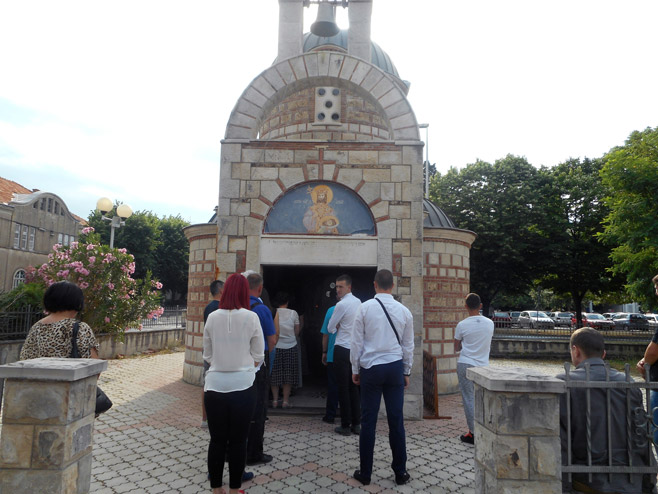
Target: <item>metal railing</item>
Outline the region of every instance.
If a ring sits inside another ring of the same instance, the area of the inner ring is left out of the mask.
[[[494,321],[494,338],[501,337],[524,337],[522,336],[542,337],[550,339],[564,340],[568,340],[573,332],[577,329],[575,326],[559,326],[538,328],[538,327],[533,328],[526,324],[521,325],[518,323],[506,321]],[[603,327],[595,323],[586,325],[597,329],[604,337],[606,341],[613,340],[637,340],[646,342],[650,341],[658,326],[649,325],[633,326],[628,328],[614,327]]]
[[[35,308],[28,306],[15,311],[6,311],[0,312],[0,340],[20,340],[25,338],[31,327],[34,323],[44,317],[44,315],[40,308]]]
[[[658,468],[653,452],[653,432],[654,424],[650,402],[650,389],[658,389],[658,382],[636,381],[630,375],[630,365],[626,364],[624,373],[611,372],[606,363],[603,376],[598,368],[592,376],[592,369],[589,363],[584,364],[585,375],[575,374],[569,363],[565,363],[566,401],[566,423],[567,459],[563,458],[562,472],[567,474],[570,483],[574,474],[587,474],[589,484],[594,474],[606,474],[608,482],[613,482],[613,474],[628,474],[629,484],[633,474],[656,474]],[[574,445],[578,448],[578,459],[573,457]],[[576,414],[576,433],[574,433],[574,418],[572,411]],[[645,371],[648,379],[649,368],[647,364]]]
[[[15,340],[24,340],[33,324],[45,316],[41,309],[28,306],[19,310],[0,312],[0,341]],[[142,319],[142,329],[171,328],[185,327],[186,323],[186,307],[178,306],[165,308],[161,316],[151,319]]]

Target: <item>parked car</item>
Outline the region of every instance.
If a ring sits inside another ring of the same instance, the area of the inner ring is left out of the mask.
[[[651,328],[654,329],[658,328],[658,315],[656,314],[644,314],[644,315],[647,319]]]
[[[612,320],[615,316],[618,313],[612,312],[608,312],[610,313],[604,313],[602,314],[605,319]]]
[[[512,326],[518,326],[519,314],[520,316],[521,311],[510,311],[510,315],[511,321]]]
[[[613,321],[616,329],[627,330],[648,330],[650,327],[648,319],[643,315],[639,313],[626,313],[620,317],[616,317]]]
[[[587,327],[591,327],[598,330],[610,330],[615,328],[615,325],[613,321],[605,318],[603,315],[596,313],[582,313],[582,322],[583,326]],[[576,320],[576,316],[574,315],[571,320],[572,327],[576,327],[577,322]]]
[[[507,328],[511,327],[511,318],[509,312],[494,312],[492,319],[493,323],[494,321],[494,326],[500,328]]]
[[[554,322],[556,327],[559,326],[564,326],[571,327],[573,314],[570,312],[552,312],[548,314]]]
[[[554,329],[555,325],[554,321],[545,313],[541,311],[531,310],[527,310],[520,313],[518,323],[520,327],[528,327],[532,329]]]

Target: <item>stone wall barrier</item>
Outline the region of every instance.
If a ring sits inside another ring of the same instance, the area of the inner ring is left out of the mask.
[[[91,483],[92,449],[96,388],[98,374],[107,368],[107,362],[95,359],[38,358],[0,366],[0,377],[5,379],[0,436],[0,494],[83,494],[89,492]]]
[[[475,394],[475,493],[497,494],[508,493],[558,494],[562,493],[561,476],[561,458],[559,420],[559,396],[567,390],[564,381],[549,376],[534,374],[530,369],[512,368],[473,367],[467,370],[467,377],[474,382]]]

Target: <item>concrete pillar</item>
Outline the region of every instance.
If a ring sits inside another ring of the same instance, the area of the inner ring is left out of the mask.
[[[0,378],[6,378],[2,410],[2,427],[0,437],[0,492],[16,494],[84,494],[90,491],[92,456],[92,445],[97,375],[107,368],[107,362],[94,359],[76,359],[38,358],[0,366]]]
[[[303,46],[303,0],[279,0],[279,17],[278,50],[277,62],[285,59],[301,55]]]
[[[475,384],[475,492],[490,494],[516,492],[527,492],[547,494],[558,494],[562,493],[561,478],[561,456],[559,426],[559,396],[567,390],[564,381],[549,376],[534,374],[530,369],[481,367],[467,369],[467,376]]]
[[[371,61],[371,27],[372,5],[372,0],[350,0],[348,6],[349,29],[348,34],[348,54],[359,58],[369,62]]]

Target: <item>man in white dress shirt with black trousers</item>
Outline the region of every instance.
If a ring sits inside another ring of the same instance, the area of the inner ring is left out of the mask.
[[[351,293],[352,287],[352,280],[349,275],[343,274],[336,279],[336,290],[339,300],[330,319],[327,329],[331,334],[337,333],[334,346],[334,370],[338,391],[341,419],[341,426],[335,428],[336,432],[343,435],[359,434],[361,417],[359,390],[352,380],[352,372],[350,358],[350,352],[354,320],[361,304],[360,300]]]
[[[376,297],[362,304],[354,321],[351,346],[352,379],[361,389],[360,469],[354,472],[353,477],[365,485],[370,484],[373,465],[373,456],[377,421],[382,395],[385,404],[389,429],[389,439],[393,460],[391,465],[395,475],[395,482],[399,485],[407,483],[410,477],[406,470],[407,456],[403,414],[404,390],[408,385],[413,361],[414,341],[413,320],[411,312],[393,298],[393,276],[390,270],[383,269],[376,273],[374,283]]]

